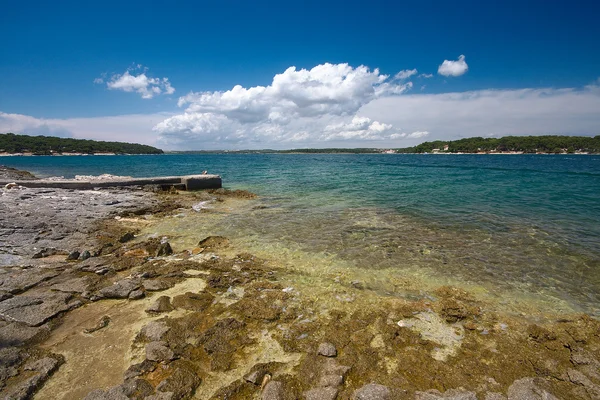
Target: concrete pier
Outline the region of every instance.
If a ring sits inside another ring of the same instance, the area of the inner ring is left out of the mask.
[[[189,190],[213,189],[222,188],[222,178],[218,175],[190,175],[188,176],[152,177],[138,178],[95,180],[47,180],[43,179],[35,180],[18,180],[14,181],[0,180],[0,185],[3,186],[10,183],[14,183],[21,186],[33,188],[53,188],[76,189],[88,189],[108,187],[121,187],[147,185],[157,185],[167,189],[174,186],[176,189]]]

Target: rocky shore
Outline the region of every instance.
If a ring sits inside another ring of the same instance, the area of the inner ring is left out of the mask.
[[[169,218],[201,217],[226,211],[240,202],[257,202],[254,195],[241,191],[215,190],[200,192],[157,192],[149,188],[87,190],[3,188],[0,191],[0,397],[8,399],[252,399],[273,400],[478,399],[600,399],[600,322],[586,315],[565,315],[544,323],[502,314],[466,291],[451,287],[440,287],[430,296],[415,300],[384,296],[355,280],[323,277],[318,286],[301,273],[287,271],[277,260],[259,259],[224,237],[199,235],[192,246],[178,249],[176,233],[159,231],[160,222]],[[204,201],[217,205],[210,209],[197,206]]]

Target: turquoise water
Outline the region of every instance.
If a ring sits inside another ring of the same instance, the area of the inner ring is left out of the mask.
[[[408,268],[408,264],[430,270],[433,275],[458,277],[485,285],[519,287],[534,293],[548,293],[571,304],[574,309],[600,315],[600,156],[546,155],[409,155],[277,154],[268,155],[210,154],[200,155],[46,157],[5,157],[1,163],[43,176],[97,175],[103,173],[140,177],[145,176],[194,174],[204,170],[222,175],[225,187],[247,189],[259,194],[264,207],[248,216],[234,219],[235,231],[245,235],[258,231],[267,240],[288,242],[311,251],[333,254],[357,268]]]

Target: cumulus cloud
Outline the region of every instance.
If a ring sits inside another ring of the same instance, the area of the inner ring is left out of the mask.
[[[427,78],[432,78],[433,76],[433,74],[432,74],[422,73],[424,74],[420,74],[419,77],[422,78],[429,79]]]
[[[167,78],[152,78],[147,75],[148,69],[139,64],[134,67],[129,68],[122,74],[114,74],[106,83],[109,90],[121,90],[127,92],[135,92],[141,95],[142,99],[152,99],[155,95],[165,94],[169,95],[174,93],[175,89],[171,84]],[[100,84],[105,82],[106,77],[102,76],[95,79],[93,83]]]
[[[468,69],[468,66],[465,60],[465,55],[460,55],[457,61],[444,60],[442,64],[438,68],[438,74],[448,77],[450,76],[455,77],[460,76],[466,73]]]
[[[397,73],[394,77],[395,79],[400,80],[404,80],[409,78],[412,76],[417,74],[418,73],[417,69],[414,69],[410,70],[403,70]]]
[[[375,99],[403,93],[412,88],[412,82],[400,83],[376,69],[372,70],[365,66],[353,67],[347,64],[333,64],[325,63],[309,70],[290,67],[282,73],[275,75],[270,85],[246,88],[238,85],[227,91],[203,92],[192,92],[180,98],[177,105],[185,108],[184,113],[170,118],[156,125],[154,129],[167,146],[192,141],[214,140],[248,146],[259,141],[264,145],[270,142],[287,142],[335,140],[374,140],[389,139],[394,127],[374,121],[367,122],[356,114],[359,108]],[[405,79],[417,73],[403,71]]]

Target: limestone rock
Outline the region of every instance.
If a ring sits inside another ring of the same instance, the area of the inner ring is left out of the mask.
[[[123,299],[128,298],[129,294],[140,287],[139,281],[127,278],[116,282],[110,286],[104,288],[99,291],[100,295],[106,298],[112,298]]]
[[[378,384],[372,383],[363,386],[354,392],[352,399],[355,400],[391,400],[391,393],[389,389],[385,386]]]
[[[167,347],[166,343],[161,341],[156,341],[146,344],[146,359],[153,361],[169,361],[174,359],[175,357],[174,353],[171,349]]]
[[[305,400],[335,400],[338,393],[338,389],[333,387],[324,387],[320,388],[312,389],[303,394]]]
[[[324,342],[319,345],[317,353],[326,357],[335,357],[337,354],[337,350],[335,346],[331,343],[327,342]]]
[[[261,400],[284,400],[284,390],[283,383],[278,381],[269,381],[265,386],[262,392],[261,396]]]
[[[171,304],[170,297],[168,296],[160,296],[155,302],[146,309],[146,312],[151,313],[159,313],[168,312],[173,310],[173,306]]]

